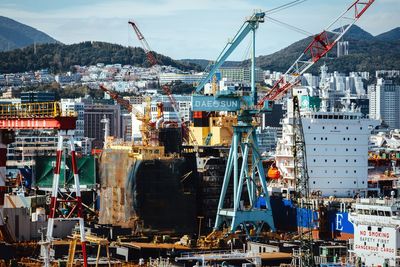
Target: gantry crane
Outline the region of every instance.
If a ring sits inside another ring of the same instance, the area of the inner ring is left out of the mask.
[[[214,230],[219,230],[224,220],[229,224],[229,229],[232,233],[241,224],[248,234],[248,226],[259,232],[265,222],[274,230],[274,226],[265,177],[257,142],[255,118],[261,113],[271,109],[271,104],[299,82],[299,77],[314,64],[329,52],[333,47],[370,6],[375,0],[362,1],[357,0],[349,7],[332,23],[323,31],[314,37],[312,41],[285,74],[273,87],[267,95],[257,102],[254,74],[255,70],[255,32],[259,25],[267,18],[265,12],[256,12],[249,18],[245,22],[233,38],[225,47],[215,62],[206,78],[202,80],[196,89],[197,94],[201,92],[205,84],[209,82],[217,70],[245,37],[252,31],[251,80],[251,94],[247,96],[239,96],[233,91],[217,92],[214,96],[192,95],[192,111],[233,111],[238,113],[238,122],[234,129],[234,133],[226,168],[219,202]],[[233,177],[233,207],[224,208],[224,204],[228,186]],[[243,187],[247,187],[249,206],[244,208],[241,204]],[[264,209],[256,208],[256,201],[261,195],[265,201]],[[298,182],[302,189],[308,181],[303,180]],[[242,159],[239,169],[239,159],[240,155]],[[252,150],[251,157],[248,150]]]
[[[254,118],[260,111],[250,107],[256,107],[256,91],[254,75],[255,71],[255,35],[260,23],[263,23],[265,19],[265,12],[260,11],[254,13],[251,17],[247,18],[233,38],[224,48],[211,68],[209,73],[199,84],[196,89],[197,93],[201,92],[205,84],[209,82],[218,69],[228,57],[244,39],[251,32],[252,42],[251,69],[251,94],[242,96],[233,91],[218,91],[214,96],[198,95],[192,95],[192,107],[193,111],[217,111],[236,112],[238,117],[237,125],[233,126],[233,138],[229,152],[224,177],[222,188],[219,200],[214,230],[219,231],[224,221],[229,226],[229,230],[232,234],[240,225],[248,233],[255,231],[258,235],[263,227],[264,223],[268,224],[271,230],[275,230],[274,223],[272,216],[264,170],[262,163],[261,156],[258,150],[258,142],[256,132],[257,123]],[[233,183],[233,205],[227,207],[224,205],[229,183]],[[262,195],[264,197],[266,204],[263,208],[256,208],[257,198]],[[271,106],[267,104],[263,107],[264,111],[271,110]],[[249,203],[246,207],[241,203],[244,197]],[[242,196],[245,191],[247,196]]]
[[[196,139],[191,131],[187,125],[186,122],[180,112],[179,106],[168,85],[165,85],[161,86],[162,90],[166,93],[173,108],[181,121],[181,124],[184,134],[185,137],[187,134],[189,139],[187,143],[192,142],[192,144],[196,145],[197,147],[197,143]],[[148,60],[150,64],[150,66],[153,66],[157,64],[157,60],[156,60],[148,43],[143,35],[139,29],[136,23],[132,21],[128,21],[128,22],[132,27],[134,30],[139,41],[140,41],[145,52]]]

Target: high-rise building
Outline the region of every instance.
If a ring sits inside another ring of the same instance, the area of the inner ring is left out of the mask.
[[[85,104],[84,109],[84,136],[90,138],[94,138],[92,145],[93,148],[100,148],[103,146],[104,138],[104,129],[105,125],[100,121],[104,118],[109,118],[110,135],[119,138],[121,137],[121,111],[119,105],[102,104],[96,103],[92,103],[90,104]]]
[[[200,82],[204,76],[204,74],[202,73],[195,74],[171,73],[160,73],[159,76],[160,84],[162,85],[176,81],[180,81],[187,84],[192,84]]]
[[[341,57],[349,54],[349,42],[347,41],[339,41],[337,44],[337,57]]]
[[[368,94],[370,101],[370,106],[369,113],[371,118],[380,119],[391,129],[400,129],[400,86],[393,84],[391,80],[385,80],[381,78],[377,80],[377,84],[368,86]]]
[[[175,121],[180,124],[181,119],[180,116],[185,120],[185,121],[189,121],[191,118],[190,114],[191,108],[191,97],[182,95],[174,95],[174,97],[178,106],[180,115],[176,113],[168,97],[164,95],[160,95],[152,99],[151,112],[152,120],[155,121],[157,116],[157,111],[156,102],[160,102],[164,104],[164,121]]]
[[[221,78],[226,78],[231,81],[236,82],[246,82],[250,83],[251,81],[251,72],[250,68],[231,67],[228,67],[224,68],[220,68],[219,70],[221,74]],[[260,82],[264,81],[264,74],[263,70],[256,68],[255,71],[255,82]]]
[[[29,92],[21,92],[20,96],[21,100],[21,103],[25,103],[42,102],[51,102],[56,100],[55,97],[55,93],[53,92],[45,92],[31,91]]]

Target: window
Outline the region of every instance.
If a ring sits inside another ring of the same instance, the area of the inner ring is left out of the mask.
[[[336,162],[336,159],[334,159],[334,162]]]
[[[325,137],[325,140],[327,140],[327,137]]]
[[[323,140],[323,137],[321,137],[321,140]]]
[[[355,142],[357,139],[358,138],[354,138]]]
[[[354,181],[354,184],[356,184],[356,181]]]
[[[356,158],[355,160],[354,158],[354,162],[357,162]]]
[[[325,175],[327,172],[327,170],[325,170]]]
[[[346,148],[346,151],[348,151],[348,148]]]
[[[327,159],[325,159],[325,162],[327,162]]]
[[[316,151],[316,148],[314,148],[313,151]]]
[[[356,173],[356,170],[354,170],[354,173]]]
[[[313,162],[316,162],[316,159],[313,159]]]
[[[316,137],[314,137],[314,140],[316,140]]]
[[[348,159],[346,159],[346,162],[348,162]]]
[[[313,184],[315,184],[315,181],[313,181]]]
[[[335,125],[334,129],[336,130],[337,128]]]
[[[308,126],[308,129],[310,129],[310,126]]]
[[[360,130],[364,129],[362,128],[364,127],[360,127]]]
[[[325,128],[323,125],[322,129],[324,130]]]
[[[354,151],[357,151],[356,147],[355,149],[354,147]]]
[[[346,127],[346,130],[350,129],[348,128],[350,127]]]

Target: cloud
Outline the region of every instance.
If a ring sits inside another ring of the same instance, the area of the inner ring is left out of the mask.
[[[142,0],[129,1],[125,0],[107,1],[88,1],[68,0],[50,1],[45,5],[37,2],[4,0],[0,7],[0,14],[15,19],[45,32],[60,41],[69,44],[89,40],[96,40],[135,46],[140,45],[127,22],[131,18],[137,21],[140,28],[153,50],[175,58],[203,58],[214,59],[228,40],[236,33],[245,18],[258,8],[266,9],[276,7],[290,0],[226,0],[222,1],[208,0],[154,0],[150,1]],[[352,0],[339,0],[331,1],[309,0],[302,4],[273,15],[277,19],[314,33],[318,33],[338,15]],[[399,0],[380,0],[375,2],[361,19],[359,25],[374,34],[378,34],[400,25],[398,17],[400,7]],[[257,39],[257,54],[268,54],[281,49],[304,36],[266,21],[258,30]],[[242,59],[246,45],[231,57],[235,59]]]

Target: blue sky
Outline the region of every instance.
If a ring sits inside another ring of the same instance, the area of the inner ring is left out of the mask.
[[[267,10],[291,1],[291,0],[169,0],[55,0],[2,0],[0,4],[0,15],[9,17],[43,31],[61,42],[68,44],[91,40],[111,42],[125,45],[136,46],[140,45],[127,21],[131,19],[135,20],[153,50],[177,59],[188,58],[198,58],[215,59],[227,41],[234,35],[241,25],[245,17],[251,15],[255,9]],[[332,21],[355,0],[308,0],[294,7],[270,16],[313,33],[318,33]],[[387,31],[400,25],[400,0],[377,0],[356,24],[374,35]],[[265,55],[280,50],[295,41],[306,36],[267,21],[261,25],[257,33],[257,55]],[[232,56],[230,60],[240,60],[248,58],[247,48],[248,44],[247,39]]]

